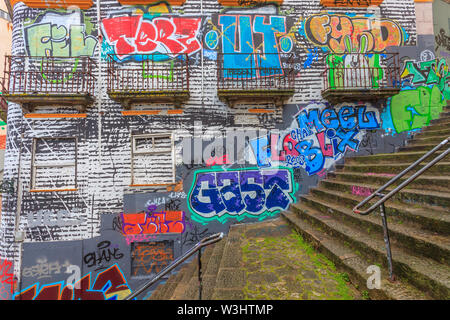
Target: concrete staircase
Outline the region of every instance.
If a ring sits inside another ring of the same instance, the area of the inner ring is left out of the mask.
[[[387,261],[381,219],[378,209],[367,216],[355,215],[351,209],[369,194],[388,181],[437,144],[450,135],[450,108],[446,107],[440,119],[434,121],[410,140],[396,153],[346,158],[345,165],[340,165],[306,195],[300,196],[296,204],[292,205],[288,211],[280,213],[282,217],[294,228],[317,250],[333,262],[339,270],[347,273],[353,285],[372,299],[450,299],[450,184],[450,155],[430,169],[386,203],[394,270],[397,279],[394,283],[388,282]],[[245,227],[241,225],[232,225],[228,234],[222,241],[206,249],[202,256],[203,288],[203,299],[244,299],[242,288],[247,280],[242,268],[241,242]],[[156,289],[149,300],[170,299],[198,300],[197,257]],[[380,265],[382,282],[380,289],[367,289],[367,280],[370,275],[366,271],[369,265]]]
[[[244,299],[242,288],[245,284],[245,272],[240,268],[242,264],[241,245],[241,236],[244,225],[232,225],[227,236],[219,242],[206,248],[202,253],[201,263],[202,265],[202,300],[221,299],[234,299],[239,300]],[[197,254],[190,263],[183,266],[177,274],[170,276],[166,283],[158,286],[152,294],[149,300],[197,300],[199,296],[198,265]]]
[[[366,216],[354,214],[352,208],[370,194],[450,135],[450,110],[448,106],[439,119],[433,121],[396,153],[346,158],[345,165],[340,165],[306,195],[300,197],[298,203],[291,206],[289,211],[281,213],[284,218],[321,252],[349,274],[352,283],[359,285],[360,290],[367,290],[371,298],[380,299],[450,299],[450,169],[450,156],[446,157],[391,199],[385,203],[391,242],[394,273],[399,279],[393,283],[388,282],[387,261],[381,219],[378,209]],[[383,282],[380,289],[368,290],[366,283],[368,276],[366,269],[371,265],[381,266]]]

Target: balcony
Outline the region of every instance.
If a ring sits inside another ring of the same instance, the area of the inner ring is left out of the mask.
[[[333,103],[344,101],[359,100],[375,100],[388,98],[398,93],[401,85],[400,76],[399,58],[397,53],[373,54],[352,53],[341,55],[331,54],[326,57],[326,63],[327,65],[323,74],[324,82],[324,89],[322,92],[322,97]]]
[[[155,103],[159,102],[168,103],[173,103],[176,107],[180,107],[182,103],[189,99],[189,68],[187,55],[183,54],[178,54],[176,59],[167,60],[167,55],[158,54],[138,55],[127,55],[126,60],[122,57],[116,54],[110,54],[108,58],[108,87],[107,91],[110,98],[121,103],[125,109],[130,109],[133,103]]]
[[[384,1],[382,0],[320,0],[320,4],[325,7],[360,7],[379,6]]]
[[[5,56],[5,65],[4,78],[2,84],[2,95],[7,101],[20,104],[25,112],[33,112],[36,106],[49,106],[53,107],[66,106],[75,106],[79,111],[84,112],[86,107],[94,102],[94,90],[96,81],[96,77],[94,76],[95,62],[88,57],[43,57],[21,56]]]
[[[295,77],[293,56],[289,54],[238,53],[230,54],[218,54],[217,77],[217,88],[219,98],[232,106],[239,101],[272,101],[277,105],[282,105],[284,101],[294,94],[294,81]]]

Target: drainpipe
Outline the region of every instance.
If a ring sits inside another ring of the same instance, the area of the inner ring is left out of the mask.
[[[11,21],[12,21],[13,17],[13,11],[12,7],[10,3],[10,0],[4,0],[4,2],[7,8]]]
[[[97,98],[96,96],[98,119],[98,155],[99,167],[96,169],[100,172],[102,161],[102,149],[101,151],[102,145],[101,141],[102,133],[102,101],[102,94],[103,94],[102,90],[103,86],[102,67],[102,43],[103,37],[101,31],[101,5],[100,0],[96,0],[97,10],[97,23],[99,48],[98,49],[98,67],[97,90]],[[92,226],[91,231],[91,235],[93,238],[94,231]],[[94,203],[92,203],[92,214],[94,209]]]
[[[203,52],[204,42],[202,38],[201,58],[201,68],[202,72],[201,81],[201,86],[202,90],[201,91],[201,96],[202,106],[203,108],[203,103],[204,95],[203,91],[204,85],[204,71],[203,58],[204,60]],[[202,22],[203,20],[203,0],[201,0],[200,3],[201,8],[201,12]]]

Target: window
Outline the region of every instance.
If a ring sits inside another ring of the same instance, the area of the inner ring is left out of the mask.
[[[131,184],[132,186],[165,184],[175,183],[175,159],[172,134],[150,134],[148,135],[136,135],[132,136],[132,157],[131,161],[132,171],[132,179]]]
[[[77,172],[77,138],[33,138],[32,168],[31,187],[31,191],[42,191],[46,190],[55,191],[67,191],[76,190],[77,186],[77,182],[76,178]]]
[[[174,259],[174,240],[164,240],[158,242],[136,243],[132,243],[131,264],[131,273],[133,277],[152,277],[161,271],[171,263]]]

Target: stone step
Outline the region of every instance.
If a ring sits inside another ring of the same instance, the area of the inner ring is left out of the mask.
[[[196,254],[188,260],[181,267],[179,271],[171,275],[166,282],[161,284],[157,288],[152,294],[149,300],[164,300],[175,299],[175,300],[184,298],[187,290],[189,289],[190,283],[193,278],[197,276],[198,267],[197,258],[197,254]],[[202,254],[202,264],[205,265],[207,264],[211,255],[213,248],[211,247],[207,247]],[[198,294],[198,284],[197,286],[197,296]]]
[[[245,224],[236,224],[230,226],[219,267],[215,284],[211,298],[214,300],[242,300],[245,298],[243,289],[246,284],[246,273],[243,268],[241,244],[244,230],[245,230]]]
[[[400,279],[400,282],[404,280],[421,290],[437,299],[450,299],[450,268],[431,259],[420,256],[413,255],[402,248],[396,246],[392,246],[392,257],[394,272]],[[371,265],[382,263],[386,268],[386,254],[384,241],[367,234],[364,230],[351,226],[345,224],[341,221],[325,213],[300,203],[295,207],[298,209],[296,213],[329,235],[340,239],[345,243],[364,259],[367,259]]]
[[[365,164],[360,164],[356,163],[350,164],[340,164],[336,165],[336,169],[343,172],[355,172],[371,174],[374,173],[386,174],[386,176],[390,176],[394,177],[395,175],[400,173],[411,165],[411,163],[394,163],[390,164],[386,163],[377,164],[373,164],[369,167]],[[450,162],[445,162],[443,160],[426,170],[426,174],[433,174],[445,172],[450,172]],[[413,172],[417,171],[427,164],[424,162],[411,171]]]
[[[443,139],[449,136],[450,136],[450,126],[449,128],[437,129],[436,130],[434,126],[430,126],[432,127],[427,127],[418,132],[413,136],[416,137],[440,137]]]
[[[439,119],[448,118],[450,118],[450,112],[447,110],[443,110],[443,112],[439,114]]]
[[[172,299],[181,300],[199,300],[199,292],[200,286],[199,288],[198,271],[198,253],[196,253],[192,262],[190,263],[194,265],[194,272],[188,282],[188,285],[186,289],[183,294],[178,297],[172,296]],[[201,258],[201,262],[202,268],[201,267],[202,277],[202,299],[204,294],[203,285],[203,274],[207,268],[208,265],[214,251],[213,245],[207,247],[202,250]]]
[[[366,290],[372,299],[417,300],[430,299],[430,298],[403,280],[399,280],[393,283],[386,280],[388,276],[385,268],[381,268],[381,285],[379,289],[367,289],[367,281],[369,274],[365,272],[369,266],[374,264],[373,259],[370,263],[360,255],[356,254],[345,242],[324,232],[322,229],[315,226],[307,220],[297,214],[290,211],[285,211],[280,214],[288,222],[299,232],[303,239],[311,243],[314,248],[332,261],[336,266],[347,273],[352,283],[356,286],[360,288],[360,291]]]
[[[368,167],[373,164],[381,164],[386,163],[390,164],[401,163],[412,163],[417,160],[421,157],[427,153],[424,151],[412,151],[408,152],[400,152],[394,153],[378,154],[362,156],[349,157],[345,159],[345,164],[351,164],[355,163],[366,164]],[[432,159],[443,152],[442,150],[438,150],[435,154],[430,156],[428,160]],[[450,162],[450,154],[445,157],[440,161],[446,162]]]
[[[407,189],[403,189],[393,196],[393,199],[403,202],[411,206],[421,206],[425,204],[432,206],[437,210],[441,210],[448,213],[448,207],[450,204],[450,197],[448,193],[433,191],[413,189]],[[359,190],[367,196],[373,191],[378,190],[381,185],[371,185],[363,183],[355,183],[328,179],[320,180],[320,184],[328,188],[340,191],[339,189],[334,189],[337,187],[341,187],[343,183],[352,188],[353,186],[360,187],[367,187],[367,190]],[[392,188],[388,188],[387,191],[393,190]]]
[[[409,145],[401,147],[398,148],[398,152],[402,152],[419,151],[426,151],[426,152],[432,149],[437,145],[434,144],[417,144],[413,145]]]
[[[300,196],[301,201],[308,206],[324,213],[333,215],[338,220],[366,231],[366,233],[374,237],[383,238],[383,229],[378,209],[367,216],[356,214],[352,212],[353,203],[357,203],[357,200],[350,196],[343,193],[333,192],[329,192],[328,190],[312,189],[310,195]],[[387,209],[388,225],[390,232],[392,243],[396,243],[415,254],[422,255],[442,263],[450,264],[450,237],[426,230],[416,228],[415,225],[407,223],[395,216],[389,215],[389,209]],[[295,204],[290,211],[295,211]]]
[[[168,280],[160,284],[151,295],[148,300],[167,300],[171,298],[174,292],[178,286],[182,283],[184,284],[189,277],[192,270],[193,270],[191,265],[188,261],[188,264],[182,265],[178,271],[173,271],[173,273],[168,279]]]
[[[375,173],[363,173],[346,171],[344,172],[330,172],[327,174],[327,178],[334,179],[342,181],[353,182],[355,185],[359,183],[365,183],[379,185],[383,185],[391,180],[394,176],[386,176],[385,174]],[[410,183],[405,189],[417,188],[435,191],[446,191],[450,190],[450,177],[446,175],[445,176],[429,175],[425,172]],[[409,173],[401,178],[392,185],[396,186],[407,179],[410,174]]]
[[[450,125],[450,118],[445,116],[444,116],[437,119],[431,120],[429,124],[429,126],[440,125]]]
[[[447,130],[449,127],[450,126],[449,123],[432,123],[428,126],[423,128],[424,132],[426,130]]]
[[[202,261],[202,300],[210,300],[214,289],[219,265],[223,255],[223,251],[226,243],[226,237],[219,242],[211,246],[211,251],[207,263],[203,263],[203,258]],[[184,294],[181,298],[187,300],[198,300],[199,296],[199,290],[198,273],[195,273],[191,279],[190,279],[188,288]],[[198,266],[197,262],[192,262],[194,263]]]
[[[402,191],[387,201],[385,205],[388,215],[396,216],[416,225],[421,228],[445,235],[450,235],[450,213],[447,207],[434,206],[423,204],[412,203],[411,199],[405,200],[405,192],[407,195],[410,191]],[[330,180],[321,180],[319,187],[335,192],[342,192],[354,199],[348,204],[351,209],[379,187],[366,184],[356,186],[352,183]],[[412,192],[412,196],[419,196]],[[378,199],[369,202],[372,204]],[[367,205],[363,208],[368,208]]]
[[[178,283],[183,276],[183,272],[184,270],[182,266],[179,270],[174,270],[172,275],[164,282],[162,282],[158,286],[152,293],[148,300],[166,300],[170,298]]]
[[[428,136],[422,137],[424,136],[415,135],[413,139],[407,141],[408,143],[408,145],[427,144],[432,144],[436,146],[438,144],[449,137],[448,135],[434,136]]]
[[[444,139],[450,136],[450,129],[442,129],[440,130],[424,130],[415,134],[414,137],[420,138],[431,137],[437,137],[443,140]]]
[[[220,265],[222,258],[226,242],[226,237],[219,242],[215,244],[215,247],[208,264],[204,272],[203,277],[203,297],[206,301],[212,299],[213,294]]]

